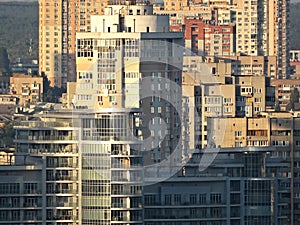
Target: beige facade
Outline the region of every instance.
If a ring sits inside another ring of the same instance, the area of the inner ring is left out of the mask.
[[[31,104],[35,104],[41,102],[42,102],[43,96],[43,78],[41,77],[35,77],[30,75],[18,74],[14,74],[10,79],[10,94],[19,98],[19,105],[24,106],[28,106]]]
[[[236,48],[238,53],[255,56],[259,55],[270,56],[277,56],[277,78],[285,78],[289,77],[288,60],[289,55],[288,51],[289,51],[287,42],[288,40],[288,14],[289,0],[279,1],[269,1],[267,0],[251,1],[238,0],[238,6],[236,20]]]
[[[63,106],[63,108],[69,109],[73,107],[74,101],[74,96],[76,93],[76,82],[68,82],[67,85],[67,91],[65,94],[64,92],[61,99]]]
[[[261,1],[263,0],[255,1],[246,1],[240,0],[238,2],[237,19],[236,29],[237,35],[237,52],[243,53],[249,55],[267,55],[268,49],[267,35],[263,35],[263,31],[260,31],[259,26],[259,17],[263,22],[260,24],[266,26],[267,22],[267,14],[263,11],[267,9],[267,1]],[[266,31],[267,27],[265,27]]]
[[[288,78],[290,73],[289,68],[289,55],[288,38],[289,34],[288,30],[289,24],[289,8],[290,0],[286,0],[282,1],[278,0],[274,1],[263,0],[251,1],[238,0],[234,1],[202,1],[198,4],[192,3],[187,7],[168,7],[163,10],[158,9],[157,13],[171,15],[171,29],[178,32],[183,23],[184,25],[184,17],[190,16],[202,18],[205,23],[216,25],[236,25],[236,32],[235,39],[236,45],[235,52],[251,56],[275,56],[277,61],[276,78]]]
[[[170,0],[165,0],[164,2],[164,6],[165,10],[181,10],[185,8],[189,5],[189,1],[187,0],[174,0],[176,1]]]
[[[146,164],[163,161],[167,159],[179,145],[180,131],[179,120],[175,110],[181,110],[181,76],[183,45],[183,33],[169,32],[169,21],[167,15],[154,15],[152,5],[146,4],[133,4],[124,8],[124,5],[114,5],[109,8],[105,9],[105,15],[92,17],[91,26],[92,32],[77,33],[77,77],[76,92],[72,105],[74,109],[111,110],[136,108],[143,111],[143,124],[152,124],[154,128],[144,131],[143,135],[153,137],[145,148],[153,147],[153,151],[147,151],[144,162]],[[165,130],[161,129],[161,122],[153,117],[161,117],[167,120]],[[173,162],[181,161],[181,153]],[[168,104],[169,100],[173,105]]]
[[[107,1],[98,0],[86,1],[73,0],[69,1],[50,0],[39,0],[39,69],[40,73],[44,72],[50,81],[50,86],[66,87],[67,81],[75,81],[76,77],[75,58],[76,36],[76,32],[90,31],[90,15],[102,14],[103,10],[107,3]]]
[[[256,146],[259,147],[271,146],[278,147],[283,147],[283,150],[289,151],[288,147],[294,142],[294,146],[295,145],[299,146],[300,142],[298,141],[299,137],[294,137],[298,140],[293,142],[291,135],[292,130],[295,129],[297,130],[300,127],[292,125],[294,123],[298,124],[300,122],[299,118],[293,116],[298,115],[298,111],[294,113],[296,114],[277,112],[266,113],[262,112],[260,117],[250,118],[245,117],[241,118],[218,118],[218,120],[224,120],[226,124],[224,128],[224,134],[225,138],[219,143],[217,143],[221,148],[244,147]],[[210,129],[216,129],[214,124],[215,118],[210,118]],[[290,153],[284,152],[286,153],[282,152],[282,155]]]
[[[201,4],[203,5],[191,5],[182,9],[177,10],[173,8],[169,9],[163,9],[157,8],[155,11],[156,14],[161,15],[170,15],[170,21],[171,29],[173,29],[172,26],[181,25],[185,24],[184,23],[184,18],[187,17],[201,17],[205,23],[210,23],[210,21],[214,21],[214,23],[212,24],[219,25],[231,25],[234,23],[235,19],[235,11],[234,7],[226,7],[218,8],[211,6],[205,5]]]
[[[189,139],[190,143],[189,148],[205,148],[209,143],[210,132],[214,130],[214,135],[218,137],[220,142],[223,138],[230,139],[231,136],[223,133],[222,128],[226,126],[227,120],[217,120],[216,129],[208,130],[210,126],[208,118],[233,118],[240,117],[236,120],[241,120],[240,125],[244,119],[258,116],[265,111],[269,111],[274,109],[275,95],[275,91],[274,87],[270,86],[270,78],[262,74],[249,74],[237,73],[233,74],[232,72],[235,65],[235,61],[231,62],[227,62],[223,60],[218,61],[213,57],[206,58],[206,62],[202,62],[202,57],[196,56],[184,56],[183,79],[183,98],[187,97],[190,109],[189,120],[189,126],[188,130],[190,135]],[[241,146],[247,142],[242,141]],[[190,118],[195,118],[194,120]]]
[[[276,73],[277,63],[276,56],[244,56],[237,55],[233,56],[223,56],[216,58],[213,59],[219,61],[225,60],[223,61],[227,62],[231,62],[232,64],[232,74],[237,75],[247,75],[266,76],[272,78],[276,78]]]
[[[290,96],[294,89],[298,89],[299,92],[300,90],[300,80],[298,79],[290,79],[286,80],[276,80],[272,81],[272,83],[276,88],[275,94],[276,92],[276,98],[280,107],[280,109],[284,111],[288,109],[287,108],[290,102]]]
[[[219,140],[216,145],[222,148],[221,152],[227,148],[238,147],[258,147],[262,148],[270,145],[278,150],[270,154],[273,156],[280,157],[283,159],[288,161],[290,166],[289,170],[282,171],[289,179],[289,190],[288,194],[292,196],[287,205],[281,209],[287,214],[289,220],[289,224],[298,224],[299,212],[297,206],[300,202],[299,200],[300,192],[299,186],[300,178],[300,129],[300,112],[270,112],[266,113],[261,113],[259,117],[251,118],[209,118],[209,127],[208,132],[216,129],[220,129],[217,125],[218,120],[223,120],[226,125],[222,128],[225,138]]]

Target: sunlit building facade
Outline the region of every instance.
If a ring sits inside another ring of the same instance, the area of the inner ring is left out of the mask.
[[[77,33],[77,76],[76,93],[72,102],[75,109],[101,109],[110,108],[114,109],[127,108],[140,108],[143,113],[143,125],[153,124],[153,128],[142,131],[145,138],[151,136],[156,138],[148,139],[146,148],[152,151],[144,151],[146,164],[159,163],[172,155],[174,149],[180,146],[180,134],[181,88],[181,76],[183,45],[183,37],[182,33],[169,32],[169,23],[168,16],[162,15],[153,15],[153,6],[146,3],[132,3],[128,5],[113,5],[105,9],[105,15],[92,17],[91,28],[93,32]],[[181,161],[181,155],[177,156],[176,163]],[[166,121],[164,129],[162,120]],[[156,121],[155,117],[161,118]]]
[[[290,2],[289,0],[279,1],[267,1],[263,0],[251,1],[246,1],[240,0],[237,5],[238,5],[236,20],[236,42],[237,52],[255,56],[255,55],[276,56],[277,60],[277,79],[285,78],[289,78],[289,54],[288,39],[289,31],[288,33],[289,21],[289,6]]]
[[[76,32],[90,31],[91,27],[90,22],[90,16],[95,15],[102,14],[107,3],[107,1],[96,0],[90,1],[68,0],[69,1],[51,0],[39,0],[39,71],[40,73],[44,72],[50,81],[50,86],[66,87],[68,81],[76,81],[76,66],[75,62],[76,40]]]

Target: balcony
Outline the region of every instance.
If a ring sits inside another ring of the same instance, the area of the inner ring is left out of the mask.
[[[75,190],[71,189],[55,189],[55,192],[54,190],[53,194],[76,194],[79,193]],[[50,194],[52,193],[50,193],[49,192],[50,192],[50,190],[47,194]]]
[[[28,136],[28,140],[40,140],[42,141],[47,140],[51,140],[58,141],[62,140],[66,141],[70,140],[74,140],[78,139],[76,138],[75,137],[71,135],[67,136],[45,136],[47,135],[43,136],[39,136],[31,135],[32,136]]]
[[[62,127],[64,128],[69,127],[73,127],[72,123],[70,122],[51,122],[35,121],[26,121],[22,122],[21,126],[16,126],[16,128],[28,127],[37,128],[45,128]]]

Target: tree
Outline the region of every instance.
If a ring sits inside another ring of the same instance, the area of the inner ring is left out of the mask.
[[[0,39],[0,45],[7,49],[11,62],[15,62],[17,58],[28,59],[38,59],[38,21],[38,1],[24,1],[20,2],[14,1],[0,1],[0,26],[1,30]],[[33,52],[29,51],[30,46]]]
[[[46,102],[58,103],[59,101],[59,99],[65,91],[65,89],[64,88],[52,87],[50,86],[50,82],[45,73],[43,72],[42,71],[41,75],[43,78],[43,90],[44,92],[43,97],[43,101]]]
[[[43,79],[43,101],[47,102],[48,91],[50,87],[50,82],[45,73],[43,72],[41,72],[41,76]],[[49,94],[50,96],[50,93]]]
[[[14,139],[15,132],[13,128],[13,122],[6,122],[3,127],[2,130],[3,134],[1,135],[0,136],[2,140],[0,144],[1,145],[3,146],[1,147],[9,147],[14,145],[13,141]]]
[[[0,72],[9,72],[9,64],[10,64],[8,55],[7,50],[6,48],[2,47],[0,47]]]
[[[276,112],[281,111],[280,104],[279,105],[279,101],[280,100],[276,99],[275,104],[275,111],[278,111]]]
[[[294,110],[296,109],[295,105],[297,104],[295,103],[299,103],[299,92],[297,88],[293,88],[295,89],[291,92],[290,97],[290,101],[286,108],[287,111]]]

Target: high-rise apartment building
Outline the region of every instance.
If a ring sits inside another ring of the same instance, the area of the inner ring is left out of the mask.
[[[171,15],[171,19],[172,30],[179,30],[185,22],[184,17],[194,16],[202,18],[205,23],[212,25],[236,25],[235,40],[235,52],[250,56],[275,56],[277,59],[276,79],[289,78],[289,52],[288,38],[289,34],[288,30],[289,22],[289,10],[290,0],[278,0],[274,1],[262,0],[246,1],[242,0],[230,1],[212,1],[202,1],[199,3],[189,2],[188,6],[184,7],[176,7],[178,2],[173,2],[174,7],[168,7],[173,4],[167,1],[165,2],[169,5],[164,10],[160,10],[156,13],[162,13]],[[228,49],[225,49],[223,53],[227,54]],[[220,52],[214,51],[218,54],[223,51],[222,49]],[[208,53],[212,54],[212,50]]]
[[[12,187],[10,194],[17,194],[19,198],[15,200],[14,207],[26,203],[26,210],[14,210],[13,214],[3,215],[3,219],[6,223],[16,214],[16,222],[31,220],[39,224],[86,224],[143,224],[143,207],[142,188],[144,176],[160,180],[160,175],[164,179],[172,165],[181,165],[181,151],[174,156],[173,150],[181,146],[180,140],[181,80],[183,35],[179,33],[170,33],[168,16],[153,16],[153,6],[147,3],[138,3],[126,1],[105,8],[105,15],[92,17],[91,32],[78,33],[76,42],[77,74],[77,82],[74,88],[74,97],[70,102],[71,109],[47,112],[16,127],[16,164],[21,165],[36,165],[25,169],[31,169],[33,175],[22,174],[3,188],[3,192]],[[24,200],[23,195],[35,193],[35,199]],[[27,206],[31,208],[36,205],[38,207],[26,214]],[[12,174],[7,174],[5,181],[11,178]],[[0,208],[0,222],[2,211]]]
[[[0,224],[9,224],[9,220],[15,223],[34,223],[47,225],[54,224],[65,224],[69,225],[80,224],[84,225],[91,224],[103,224],[103,225],[133,222],[137,224],[143,224],[142,189],[142,161],[140,136],[133,137],[132,133],[136,134],[137,122],[140,116],[139,110],[129,109],[114,110],[113,116],[109,110],[103,110],[96,113],[84,111],[78,112],[67,110],[41,114],[32,121],[27,121],[16,128],[16,147],[15,164],[11,167],[0,167],[1,180],[0,185]],[[109,120],[113,127],[106,126]]]
[[[76,47],[76,32],[90,31],[91,26],[90,23],[90,16],[96,14],[102,14],[107,1],[97,0],[88,1],[74,0],[63,0],[65,1],[57,0],[39,0],[39,69],[40,73],[44,72],[50,81],[50,86],[66,87],[67,81],[75,81],[76,77],[75,55]]]
[[[288,59],[289,55],[288,42],[289,8],[289,0],[279,1],[271,1],[265,0],[249,1],[239,0],[237,5],[236,26],[236,44],[237,52],[249,55],[277,56],[277,78],[289,78]]]
[[[156,9],[154,13],[163,15],[167,14],[170,15],[170,19],[171,31],[177,26],[181,27],[184,25],[184,21],[185,17],[201,17],[204,23],[216,25],[232,25],[235,21],[235,15],[236,13],[235,6],[227,5],[223,5],[222,7],[214,6],[210,6],[206,4],[194,4],[182,9],[168,8],[161,9],[161,8]]]
[[[112,5],[105,9],[105,15],[93,16],[91,24],[91,32],[77,33],[77,80],[76,93],[73,103],[74,108],[94,109],[94,110],[110,108],[114,109],[125,108],[141,108],[144,116],[143,121],[145,125],[150,123],[155,127],[143,133],[144,137],[154,136],[145,148],[151,147],[152,151],[144,151],[149,156],[145,158],[145,162],[154,163],[163,161],[169,157],[179,144],[180,136],[180,124],[179,120],[181,107],[181,75],[183,47],[183,37],[182,33],[169,32],[169,20],[167,15],[153,15],[153,6],[146,3],[140,3],[128,2],[128,5]],[[166,130],[162,130],[162,120],[166,121]],[[158,121],[154,122],[153,117],[161,117]],[[157,141],[161,144],[156,145]]]
[[[221,26],[208,24],[204,23],[201,18],[186,18],[184,22],[185,43],[185,47],[195,54],[204,56],[211,55],[218,55],[220,56],[225,55],[229,56],[234,54],[235,50],[235,46],[234,41],[235,43],[234,32],[234,26],[225,25]]]

